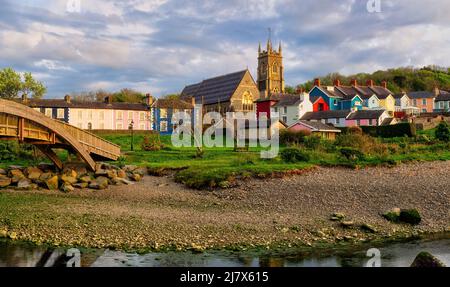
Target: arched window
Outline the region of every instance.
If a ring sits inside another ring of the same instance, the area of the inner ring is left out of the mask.
[[[92,130],[92,123],[89,122],[88,125],[88,130]]]
[[[274,63],[273,68],[272,66],[273,73],[278,73],[278,67],[277,63]]]
[[[245,111],[252,111],[253,109],[253,98],[251,94],[247,91],[243,94],[243,101],[242,99],[243,109]]]

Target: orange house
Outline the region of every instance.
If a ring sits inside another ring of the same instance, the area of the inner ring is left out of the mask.
[[[418,108],[421,113],[432,113],[434,109],[434,107],[436,95],[434,92],[423,91],[420,91],[416,92],[411,92],[406,95],[410,98],[410,104],[415,107]]]

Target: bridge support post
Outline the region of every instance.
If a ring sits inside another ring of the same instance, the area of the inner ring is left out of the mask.
[[[63,164],[62,162],[56,154],[49,146],[37,145],[36,146],[37,148],[52,161],[59,170],[62,170],[63,168]]]

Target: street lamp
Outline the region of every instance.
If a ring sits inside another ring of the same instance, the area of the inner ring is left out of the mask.
[[[134,122],[132,119],[129,125],[129,129],[131,133],[131,151],[134,151],[134,145],[133,147],[134,137],[134,129],[133,131]]]

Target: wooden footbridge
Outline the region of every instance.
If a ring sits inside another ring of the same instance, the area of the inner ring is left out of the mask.
[[[52,119],[39,112],[20,103],[12,101],[0,99],[0,140],[17,140],[20,142],[33,144],[55,164],[59,169],[63,169],[63,163],[52,149],[57,148],[62,148],[78,155],[88,166],[92,170],[96,170],[96,161],[105,160],[117,160],[120,155],[120,147],[86,131],[60,121]]]

